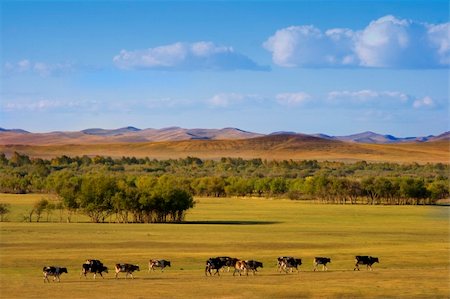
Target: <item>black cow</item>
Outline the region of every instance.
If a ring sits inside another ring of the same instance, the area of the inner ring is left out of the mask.
[[[315,257],[313,261],[314,267],[314,269],[312,270],[316,271],[318,265],[323,265],[323,271],[328,270],[327,266],[327,263],[331,263],[331,259],[326,257]]]
[[[379,259],[377,257],[367,256],[355,256],[355,266],[354,271],[357,270],[359,271],[359,265],[367,265],[367,269],[371,269],[369,270],[372,271],[372,265],[375,263],[379,263]]]
[[[299,272],[298,267],[299,266],[302,264],[302,260],[301,259],[289,256],[284,256],[282,257],[278,257],[278,270],[279,272],[284,271],[287,273],[288,273],[288,271],[292,272],[294,268]]]
[[[157,266],[158,267],[161,268],[161,272],[163,272],[165,267],[171,267],[171,262],[167,260],[161,259],[150,259],[149,262],[149,271],[148,269],[149,273],[151,269],[153,272]]]
[[[127,278],[130,274],[133,280],[134,278],[132,273],[135,271],[140,271],[140,269],[138,265],[126,264],[126,263],[124,264],[116,264],[115,267],[115,276],[116,280],[118,277],[118,273],[123,272],[127,273],[125,278]]]
[[[48,276],[54,276],[53,281],[58,280],[56,281],[60,282],[60,275],[63,273],[68,273],[67,268],[63,267],[49,266],[45,266],[44,268],[43,266],[44,284],[46,281],[49,282]]]
[[[88,259],[82,266],[80,277],[80,279],[83,274],[86,278],[87,277],[87,273],[93,273],[94,275],[94,280],[96,277],[97,272],[103,278],[102,272],[108,273],[108,268],[103,265],[103,263],[98,260],[94,260]]]
[[[252,271],[253,275],[255,275],[257,271],[257,268],[263,268],[263,263],[253,260],[246,260],[247,268],[248,270]]]
[[[211,258],[206,261],[205,273],[206,277],[208,273],[212,276],[211,270],[216,270],[216,273],[215,271],[214,275],[216,274],[220,277],[219,270],[226,265],[226,261],[225,261],[218,257],[215,258]]]

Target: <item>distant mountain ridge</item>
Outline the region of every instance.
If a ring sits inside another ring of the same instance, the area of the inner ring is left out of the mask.
[[[268,134],[263,134],[251,132],[235,128],[209,129],[195,128],[197,129],[188,129],[177,127],[171,127],[159,129],[148,128],[146,129],[141,129],[131,126],[115,129],[91,128],[79,131],[59,131],[44,133],[33,133],[19,129],[8,129],[0,128],[0,144],[26,144],[43,145],[47,144],[108,143],[117,143],[130,142],[128,143],[163,141],[204,140],[232,140],[249,139],[259,137],[284,136],[292,136],[313,137],[318,139],[348,142],[355,143],[382,144],[412,142],[425,142],[443,140],[450,140],[450,131],[445,132],[437,136],[429,135],[430,136],[408,137],[402,138],[391,135],[383,135],[369,131],[345,136],[332,136],[320,133],[311,135],[287,131],[281,131]],[[270,138],[275,140],[278,138]]]
[[[330,136],[323,134],[315,134],[314,136],[326,139],[333,140],[338,140],[348,142],[350,142],[376,144],[400,143],[403,142],[422,142],[442,140],[450,140],[450,131],[445,132],[437,136],[431,135],[427,136],[413,137],[406,137],[402,138],[387,134],[385,135],[380,134],[369,131],[345,136]]]

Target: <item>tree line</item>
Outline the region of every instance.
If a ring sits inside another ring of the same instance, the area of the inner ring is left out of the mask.
[[[0,153],[0,193],[55,193],[60,199],[61,209],[66,209],[69,214],[80,211],[89,216],[93,222],[101,222],[113,214],[119,222],[153,222],[182,221],[186,211],[194,205],[193,196],[220,197],[232,196],[283,197],[294,199],[315,200],[326,203],[357,204],[433,204],[439,199],[449,197],[449,165],[440,163],[432,164],[424,164],[368,163],[364,161],[349,163],[310,160],[298,161],[289,160],[273,161],[259,159],[223,158],[219,160],[204,160],[194,157],[189,157],[182,159],[160,160],[146,158],[124,157],[116,159],[109,157],[74,157],[62,156],[49,159],[32,158],[16,152],[10,158]],[[35,212],[44,211],[48,208],[36,207]]]

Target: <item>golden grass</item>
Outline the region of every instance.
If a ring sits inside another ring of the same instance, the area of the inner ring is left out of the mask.
[[[187,214],[187,224],[126,224],[54,223],[23,223],[15,222],[1,223],[0,293],[2,298],[48,298],[57,295],[66,298],[288,298],[313,297],[340,298],[344,297],[413,298],[447,298],[450,291],[449,221],[448,208],[427,206],[376,206],[324,205],[285,200],[255,199],[216,199],[198,198],[197,206]],[[233,277],[231,273],[222,273],[220,277],[204,277],[204,264],[207,257],[225,255],[262,261],[265,267],[255,276]],[[135,280],[115,279],[111,272],[103,279],[79,279],[79,270],[82,262],[88,258],[101,259],[110,268],[117,262],[137,263],[142,267]],[[281,274],[276,271],[276,257],[282,255],[293,255],[303,258],[300,274]],[[41,268],[49,264],[68,266],[69,273],[63,275],[61,283],[43,284]],[[379,256],[381,264],[375,264],[374,271],[353,272],[354,254]],[[163,272],[147,273],[146,264],[149,258],[166,258],[172,260],[172,267]],[[312,258],[321,255],[333,258],[328,272],[312,272]],[[30,196],[23,199],[25,206],[34,203]]]
[[[339,142],[314,139],[298,139],[286,137],[283,139],[277,139],[257,138],[241,140],[194,140],[166,142],[121,143],[109,144],[77,144],[55,145],[0,145],[0,152],[10,155],[15,151],[29,155],[33,157],[50,158],[63,155],[76,156],[88,155],[92,156],[99,155],[117,157],[125,156],[146,157],[159,159],[182,158],[189,156],[193,156],[205,159],[218,159],[222,157],[239,157],[247,159],[255,158],[270,159],[293,159],[297,160],[312,159],[320,160],[351,161],[363,160],[375,162],[394,162],[409,163],[413,162],[424,163],[450,163],[450,142],[446,141],[419,143],[381,144],[363,144]]]

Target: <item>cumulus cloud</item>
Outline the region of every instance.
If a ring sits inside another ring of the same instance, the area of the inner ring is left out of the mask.
[[[3,69],[7,75],[16,74],[35,74],[44,77],[53,76],[72,71],[74,68],[73,64],[69,63],[48,63],[36,61],[31,61],[27,59],[24,59],[17,62],[6,62],[3,67]]]
[[[314,26],[308,26],[293,26],[279,30],[263,44],[264,48],[271,52],[275,64],[285,67],[295,67],[299,66],[312,67],[318,67],[332,65],[350,65],[354,63],[355,59],[354,55],[348,52],[348,48],[351,46],[354,34],[350,29],[335,29],[329,30],[324,33]]]
[[[281,29],[277,31],[263,43],[263,47],[270,52],[274,63],[283,67],[366,67],[389,68],[435,68],[446,67],[450,65],[450,23],[438,24],[426,24],[398,18],[388,15],[371,22],[364,29],[355,31],[345,28],[333,28],[323,32],[312,25],[304,26],[293,26]]]
[[[202,41],[194,43],[185,43],[179,42],[172,44],[141,50],[123,50],[113,58],[113,61],[118,68],[127,70],[136,69],[182,70],[236,70],[240,69],[253,70],[267,70],[267,68],[259,65],[246,56],[235,51],[232,47],[220,46],[213,44],[215,43]]]
[[[307,93],[303,92],[299,92],[295,93],[281,93],[276,95],[276,99],[279,104],[287,106],[298,106],[302,105],[311,100],[312,96]]]

